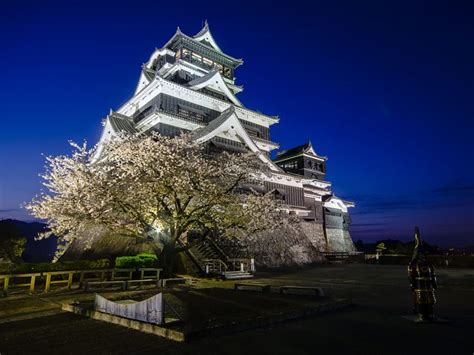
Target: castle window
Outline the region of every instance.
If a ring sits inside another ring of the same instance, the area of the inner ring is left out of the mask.
[[[249,135],[255,137],[259,138],[261,137],[261,133],[260,132],[256,130],[250,129],[247,128],[247,131]]]
[[[281,165],[282,168],[285,169],[296,170],[298,168],[297,163],[297,161],[289,161],[291,162],[287,162]]]
[[[186,118],[194,119],[200,121],[204,121],[206,117],[205,113],[204,113],[199,110],[183,105],[178,105],[178,115],[182,116]]]
[[[192,59],[198,61],[202,61],[202,56],[198,55],[200,54],[192,53]]]
[[[209,65],[207,66],[211,67],[213,66],[213,62],[207,58],[203,57],[203,60],[204,64]]]

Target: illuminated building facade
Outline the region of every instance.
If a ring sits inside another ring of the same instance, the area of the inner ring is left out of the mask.
[[[296,214],[314,228],[314,235],[325,241],[322,252],[351,252],[355,250],[349,232],[350,220],[348,210],[354,204],[334,196],[331,191],[331,183],[325,180],[327,158],[317,154],[311,143],[277,153],[275,159],[270,154],[280,146],[270,139],[270,127],[279,122],[279,117],[264,114],[245,107],[237,96],[244,88],[236,83],[235,71],[243,63],[242,59],[235,58],[223,52],[214,39],[207,23],[195,36],[188,36],[178,29],[163,47],[155,50],[143,66],[133,97],[116,111],[111,111],[104,121],[104,128],[100,143],[112,138],[120,131],[135,132],[147,132],[156,131],[164,135],[173,136],[189,131],[196,140],[206,144],[210,153],[225,150],[235,152],[251,151],[268,166],[271,173],[264,181],[265,189],[283,199],[288,212]]]

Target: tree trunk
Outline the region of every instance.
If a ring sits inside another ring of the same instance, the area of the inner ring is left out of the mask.
[[[170,244],[165,244],[158,257],[159,266],[163,269],[162,273],[164,277],[172,277],[174,272],[175,261],[177,253],[175,243],[168,243]]]

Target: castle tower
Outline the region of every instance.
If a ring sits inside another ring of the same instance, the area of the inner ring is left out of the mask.
[[[267,165],[271,173],[263,182],[267,192],[272,192],[284,201],[286,212],[296,214],[304,220],[312,223],[309,232],[311,241],[318,249],[322,249],[320,239],[325,240],[323,207],[327,203],[323,200],[331,195],[331,200],[336,199],[331,192],[331,183],[325,180],[326,164],[327,157],[318,156],[310,143],[278,154],[274,162],[270,157],[271,152],[280,146],[270,139],[270,127],[279,122],[278,116],[264,114],[246,107],[237,96],[244,89],[236,82],[235,71],[244,61],[225,53],[217,44],[206,21],[202,29],[193,36],[186,35],[178,28],[173,36],[160,48],[153,52],[147,62],[142,65],[139,79],[134,94],[128,101],[115,111],[111,111],[104,121],[104,127],[97,152],[100,156],[102,143],[115,137],[120,131],[145,133],[155,131],[163,135],[174,136],[186,132],[191,133],[197,141],[206,144],[210,152],[218,152],[223,150],[235,152],[253,152],[255,156]],[[333,207],[345,209],[354,205],[340,200],[343,207]],[[333,243],[326,242],[323,251],[331,250]]]
[[[349,228],[351,221],[348,208],[353,207],[354,203],[349,201],[345,201],[336,197],[332,193],[322,194],[321,200],[312,197],[312,194],[321,195],[322,192],[315,189],[313,184],[306,183],[305,207],[311,210],[311,214],[304,218],[308,220],[312,220],[316,223],[322,225],[326,240],[328,252],[352,252],[356,250],[350,235]],[[296,174],[319,181],[325,181],[327,157],[318,155],[314,149],[311,142],[289,149],[278,152],[274,160],[274,162],[288,174]]]
[[[326,170],[326,163],[327,157],[319,156],[313,148],[311,142],[306,143],[306,144],[278,152],[274,162],[286,172],[305,176],[305,177],[317,179],[323,181]]]

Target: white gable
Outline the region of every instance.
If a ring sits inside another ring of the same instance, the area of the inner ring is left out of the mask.
[[[224,81],[222,76],[218,70],[208,73],[210,74],[207,80],[199,80],[205,77],[197,79],[197,84],[193,84],[193,80],[189,83],[191,89],[196,90],[207,87],[222,93],[233,103],[238,106],[243,107],[241,103],[229,88]]]
[[[237,139],[243,143],[254,153],[258,156],[260,160],[267,164],[272,171],[281,171],[281,169],[275,165],[267,155],[260,150],[249,136],[243,127],[234,110],[223,123],[210,129],[205,129],[209,127],[204,127],[205,134],[200,134],[196,141],[200,143],[205,142],[218,135],[225,138],[233,140]]]
[[[192,37],[196,40],[199,41],[205,41],[209,43],[212,47],[218,51],[222,52],[222,51],[214,39],[210,31],[207,21],[205,21],[205,25],[204,26],[199,33]]]

